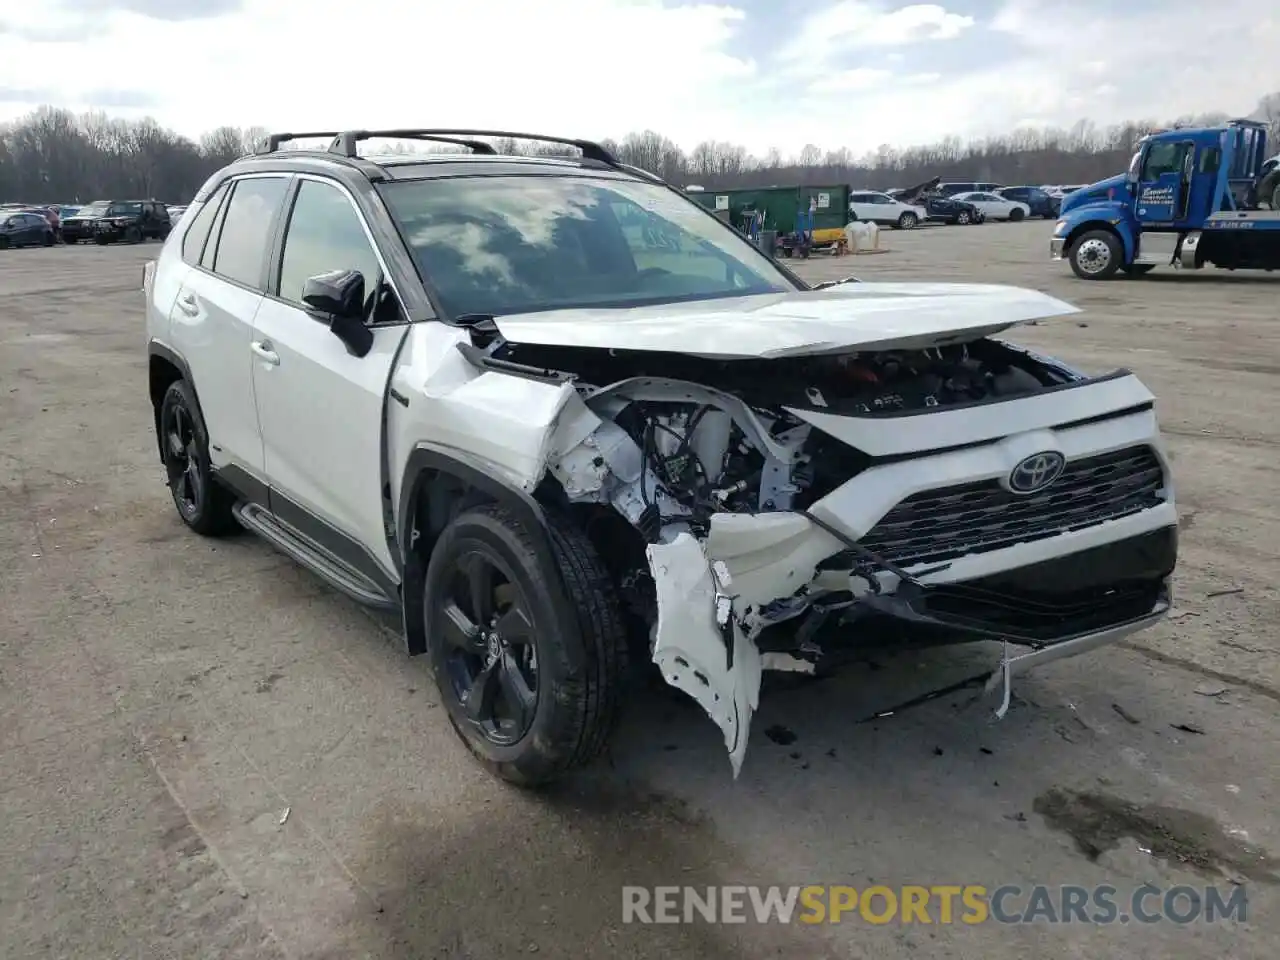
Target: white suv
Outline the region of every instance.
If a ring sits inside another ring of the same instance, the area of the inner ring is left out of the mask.
[[[925,207],[915,204],[904,203],[885,193],[874,191],[858,191],[850,194],[849,209],[850,220],[889,225],[901,229],[911,229],[928,220],[928,213]]]
[[[152,399],[160,454],[181,520],[201,535],[248,527],[358,601],[400,611],[408,654],[427,654],[452,723],[471,750],[506,779],[544,782],[590,759],[605,743],[627,689],[627,666],[655,660],[665,680],[694,697],[721,728],[737,775],[764,669],[812,671],[870,643],[1005,641],[993,685],[1031,664],[1081,652],[1153,624],[1167,611],[1178,542],[1173,492],[1148,390],[1126,370],[1092,378],[991,336],[1022,322],[1075,312],[1041,293],[987,285],[840,282],[811,288],[680,193],[586,141],[553,141],[578,148],[581,158],[498,156],[484,138],[527,135],[421,130],[299,135],[333,137],[327,150],[280,149],[284,134],[211,177],[144,276]],[[361,140],[390,135],[468,146],[468,153],[359,157]]]

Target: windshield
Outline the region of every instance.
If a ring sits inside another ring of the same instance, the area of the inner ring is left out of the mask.
[[[741,296],[798,289],[792,281],[738,233],[664,186],[640,181],[539,175],[455,178],[387,183],[380,188],[423,277],[448,315],[501,315],[591,306],[612,307]]]
[[[79,213],[104,213],[110,205],[108,201],[95,201],[79,209]]]

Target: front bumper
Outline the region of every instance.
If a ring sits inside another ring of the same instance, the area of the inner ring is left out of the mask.
[[[1050,260],[1062,260],[1064,256],[1065,242],[1065,238],[1061,237],[1053,237],[1050,241]]]

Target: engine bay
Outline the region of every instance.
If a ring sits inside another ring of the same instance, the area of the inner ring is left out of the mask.
[[[679,523],[702,535],[715,513],[762,513],[804,508],[867,467],[867,455],[811,427],[785,408],[857,417],[890,417],[1027,396],[1074,379],[1069,370],[1000,341],[984,339],[925,350],[831,354],[790,359],[713,361],[690,356],[502,343],[491,355],[500,362],[571,375],[586,402],[622,429],[638,449],[643,465],[631,499],[641,507],[629,517],[651,543],[669,523]]]

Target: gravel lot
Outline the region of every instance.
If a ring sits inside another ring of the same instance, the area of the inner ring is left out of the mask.
[[[1065,297],[1087,312],[1022,330],[1019,339],[1097,372],[1124,364],[1155,390],[1176,466],[1184,534],[1175,618],[1129,643],[1046,667],[1020,685],[1021,702],[999,724],[966,692],[868,723],[875,711],[986,667],[996,651],[980,648],[884,659],[838,679],[776,690],[763,703],[740,781],[733,782],[717,731],[693,706],[660,694],[634,707],[609,762],[545,797],[517,793],[481,773],[448,728],[422,664],[405,658],[387,627],[248,535],[215,545],[183,531],[162,484],[147,402],[139,268],[156,246],[12,251],[0,256],[0,746],[0,958],[478,957],[774,957],[1147,958],[1276,957],[1280,952],[1276,865],[1280,834],[1277,475],[1280,278],[1158,271],[1143,280],[1087,284],[1047,259],[1046,223],[885,232],[886,253],[800,263],[805,276],[961,280],[1023,284]],[[1228,883],[1243,881],[1250,901],[1245,925],[870,925],[855,917],[837,926],[622,925],[621,886],[742,883],[1112,885]]]

